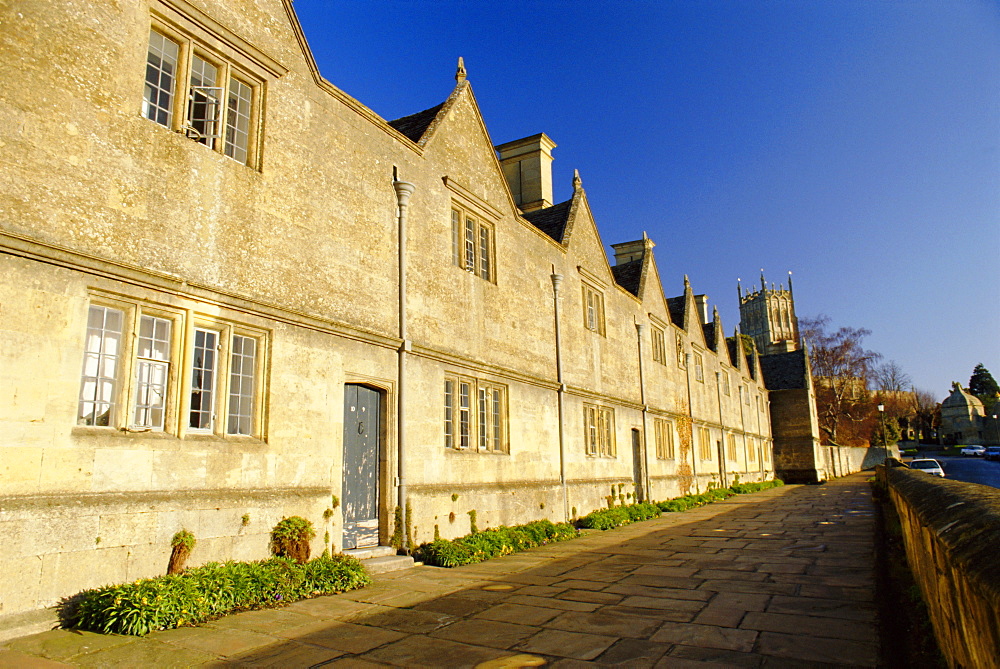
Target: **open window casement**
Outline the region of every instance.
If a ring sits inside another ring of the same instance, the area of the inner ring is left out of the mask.
[[[223,87],[192,85],[189,90],[188,105],[188,120],[183,130],[188,137],[206,145],[211,145],[213,141],[221,136],[223,103],[222,105]]]

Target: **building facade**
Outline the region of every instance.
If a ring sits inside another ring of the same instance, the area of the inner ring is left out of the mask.
[[[269,531],[284,516],[303,515],[318,527],[313,552],[388,542],[396,506],[410,505],[415,542],[467,534],[474,511],[480,528],[547,518],[562,521],[623,499],[664,499],[716,485],[773,477],[772,414],[760,357],[725,337],[721,321],[685,279],[676,297],[667,298],[649,238],[617,244],[610,264],[578,174],[569,201],[552,202],[552,140],[542,134],[494,146],[461,64],[452,91],[439,106],[388,122],[320,76],[289,0],[70,0],[59,4],[30,0],[0,8],[5,27],[0,100],[0,286],[3,314],[0,324],[0,525],[10,538],[0,556],[0,617],[24,617],[82,589],[163,573],[174,532],[188,528],[199,540],[191,561],[265,558]]]
[[[956,381],[952,386],[952,392],[941,404],[941,438],[943,443],[952,445],[965,444],[993,445],[1000,444],[1000,398],[989,408],[985,407],[980,399],[967,391]]]

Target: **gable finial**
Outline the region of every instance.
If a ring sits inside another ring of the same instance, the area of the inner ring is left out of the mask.
[[[461,82],[467,80],[467,72],[464,63],[464,58],[460,56],[458,59],[457,69],[456,71],[455,78],[456,82]]]
[[[741,301],[743,296],[742,293],[741,279],[739,277],[737,280],[738,296]]]
[[[572,180],[572,184],[574,191],[578,190],[582,188],[582,180],[579,174],[578,169],[574,169],[574,175]]]
[[[685,291],[691,290],[691,286],[688,275],[684,274],[684,283]]]

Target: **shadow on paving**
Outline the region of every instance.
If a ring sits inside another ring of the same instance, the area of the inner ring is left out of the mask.
[[[618,665],[633,667],[738,666],[876,666],[879,657],[874,603],[873,506],[865,475],[856,475],[820,486],[790,486],[742,496],[697,509],[465,567],[446,569],[427,566],[377,577],[376,583],[363,590],[298,602],[284,608],[236,614],[202,626],[155,633],[126,645],[70,659],[79,666],[170,666],[377,666],[484,667]]]

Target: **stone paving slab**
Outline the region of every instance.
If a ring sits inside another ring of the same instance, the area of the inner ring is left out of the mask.
[[[158,632],[142,639],[57,630],[0,643],[0,667],[357,667],[476,667],[483,669],[536,666],[717,667],[875,667],[879,651],[873,594],[873,509],[865,473],[817,486],[787,486],[604,532],[588,531],[576,540],[457,569],[422,567],[376,576],[376,583],[362,590],[300,602],[279,609],[242,613],[197,627]]]

